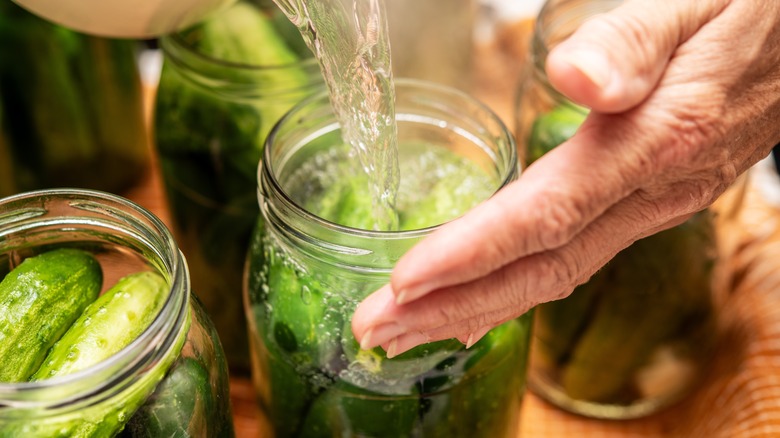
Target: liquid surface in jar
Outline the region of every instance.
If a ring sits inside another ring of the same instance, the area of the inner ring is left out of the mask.
[[[404,176],[399,185],[396,206],[400,230],[412,230],[430,227],[455,219],[491,196],[501,184],[498,177],[485,171],[472,161],[443,147],[416,142],[406,142],[399,145],[399,167]],[[347,145],[308,157],[283,183],[285,190],[291,198],[308,211],[337,224],[360,229],[372,229],[375,221],[368,175],[356,168],[355,161],[350,158],[351,151]]]

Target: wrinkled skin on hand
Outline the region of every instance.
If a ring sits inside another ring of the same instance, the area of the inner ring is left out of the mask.
[[[780,2],[745,0],[628,0],[616,9],[585,22],[578,31],[551,51],[545,64],[550,83],[574,101],[592,109],[576,135],[535,162],[516,181],[462,218],[446,224],[407,253],[398,263],[388,284],[361,303],[353,319],[353,330],[363,349],[382,345],[391,357],[424,342],[455,337],[468,344],[474,342],[491,328],[521,314],[538,304],[566,297],[622,249],[641,238],[680,223],[715,201],[742,173],[765,156],[780,139]]]

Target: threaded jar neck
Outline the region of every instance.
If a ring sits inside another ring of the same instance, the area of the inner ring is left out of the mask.
[[[74,189],[54,189],[25,193],[0,200],[0,255],[14,259],[20,254],[32,255],[40,251],[39,247],[110,244],[116,247],[119,254],[126,252],[143,261],[165,278],[170,286],[165,304],[147,329],[135,340],[108,359],[78,372],[35,382],[8,383],[0,382],[0,423],[11,418],[45,417],[79,410],[102,402],[130,387],[182,342],[188,328],[190,291],[189,275],[186,263],[170,232],[160,220],[142,207],[121,197],[97,191]]]
[[[293,247],[312,259],[341,269],[379,275],[388,275],[400,257],[418,241],[435,231],[439,226],[406,231],[377,231],[351,228],[333,223],[319,217],[297,204],[285,190],[283,177],[294,169],[294,157],[306,150],[308,145],[324,138],[340,142],[339,126],[329,102],[327,94],[319,93],[300,103],[277,124],[267,139],[264,158],[259,171],[259,198],[261,212],[269,229],[289,247]],[[453,89],[422,81],[401,79],[396,81],[396,116],[399,127],[399,140],[405,124],[414,126],[415,140],[440,144],[446,141],[465,149],[458,152],[479,162],[482,168],[494,174],[498,190],[517,178],[519,171],[514,138],[500,119],[489,109],[467,95]]]
[[[174,33],[160,39],[160,45],[166,65],[173,69],[199,90],[234,101],[279,98],[284,98],[291,94],[298,95],[308,95],[324,85],[317,60],[312,57],[303,59],[295,63],[284,65],[258,65],[233,62],[213,57],[197,49],[196,42],[181,33]],[[305,82],[300,81],[301,74],[306,78]],[[270,76],[274,80],[267,80]]]

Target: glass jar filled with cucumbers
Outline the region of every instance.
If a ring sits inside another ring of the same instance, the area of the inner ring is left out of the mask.
[[[168,229],[153,215],[134,203],[107,193],[82,190],[59,189],[25,193],[0,199],[0,364],[0,437],[122,436],[127,437],[172,436],[233,436],[227,364],[214,327],[196,300],[191,296],[188,268]]]
[[[241,1],[196,26],[162,38],[160,43],[164,56],[163,68],[157,93],[154,119],[155,141],[175,236],[191,267],[193,288],[217,326],[232,370],[236,372],[249,372],[249,359],[241,292],[241,281],[248,239],[258,214],[256,191],[257,170],[265,137],[279,118],[297,102],[323,85],[318,64],[304,44],[299,32],[274,4],[259,8],[255,2]]]
[[[400,226],[398,231],[376,231],[368,176],[341,137],[340,129],[326,94],[310,98],[290,112],[268,137],[259,183],[261,217],[250,245],[246,279],[246,298],[255,383],[263,417],[271,424],[277,438],[300,436],[443,437],[516,437],[519,411],[525,384],[525,371],[532,314],[528,313],[494,329],[469,349],[455,339],[426,344],[389,359],[383,349],[361,350],[351,331],[351,316],[361,300],[387,282],[394,264],[409,248],[441,224],[458,217],[518,176],[514,141],[500,120],[489,110],[464,94],[429,83],[397,80],[395,91],[401,181],[396,205]]]
[[[538,306],[528,386],[543,398],[565,409],[592,417],[621,419],[645,416],[667,407],[692,391],[706,371],[719,338],[718,297],[724,283],[717,281],[725,265],[720,254],[717,226],[720,218],[729,216],[725,208],[720,210],[710,209],[699,212],[680,225],[639,240],[618,254],[588,281],[575,289],[568,298]],[[590,111],[570,101],[551,86],[545,72],[546,55],[551,48],[571,34],[588,18],[619,6],[622,0],[551,0],[545,4],[536,21],[529,61],[516,105],[516,133],[523,161],[529,165],[574,135]],[[736,203],[726,208],[739,208]]]

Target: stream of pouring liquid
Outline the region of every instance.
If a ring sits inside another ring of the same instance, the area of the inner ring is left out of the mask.
[[[392,74],[388,28],[385,16],[384,0],[274,0],[291,21],[297,26],[307,44],[317,58],[329,92],[331,104],[341,127],[343,139],[351,145],[353,153],[359,160],[370,181],[376,230],[397,230],[398,224],[395,202],[400,178],[397,153],[397,131],[395,115],[395,94]]]

